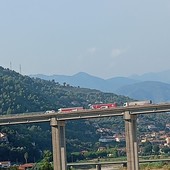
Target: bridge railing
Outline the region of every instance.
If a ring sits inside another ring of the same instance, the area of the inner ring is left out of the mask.
[[[120,167],[127,167],[127,161],[111,161],[107,162],[92,162],[76,163],[67,163],[67,166],[69,170],[70,170],[74,167],[81,166],[92,166],[92,165],[96,167],[96,170],[101,170],[102,168],[102,166],[107,165],[112,165],[110,164],[114,165],[112,164],[116,165],[120,165]],[[143,160],[139,160],[139,162],[140,164],[145,163],[160,162],[165,162],[170,163],[170,158],[166,158],[168,159],[153,159]]]

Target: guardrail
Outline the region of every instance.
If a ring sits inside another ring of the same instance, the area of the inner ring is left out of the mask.
[[[97,162],[92,162],[76,163],[67,163],[67,166],[69,170],[71,170],[73,167],[78,166],[85,166],[94,165],[96,168],[96,170],[100,170],[102,169],[102,165],[107,165],[111,164],[120,165],[123,167],[127,167],[127,161],[111,161],[103,162],[99,162],[95,161]],[[166,158],[168,159],[153,159],[143,160],[139,160],[139,163],[144,163],[159,162],[168,162],[168,163],[170,162],[170,158]]]

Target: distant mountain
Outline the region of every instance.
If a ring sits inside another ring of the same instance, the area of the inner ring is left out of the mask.
[[[32,75],[29,77],[38,77],[42,79],[49,80],[55,80],[55,82],[59,82],[61,84],[66,83],[76,87],[78,86],[88,88],[100,90],[104,92],[110,92],[115,93],[119,95],[125,95],[134,99],[140,99],[138,100],[148,99],[152,100],[155,102],[159,102],[170,101],[170,70],[165,71],[156,73],[148,73],[141,75],[135,75],[128,77],[116,77],[108,79],[104,79],[90,75],[86,73],[82,72],[76,74],[72,76],[56,75],[49,76],[43,75]]]
[[[145,82],[141,82],[125,86],[124,86],[117,90],[117,93],[120,94],[136,99],[140,100],[144,100],[146,99],[151,100],[157,103],[158,102],[170,102],[170,84],[160,82],[152,81],[143,81]]]
[[[104,91],[106,90],[102,88],[105,87],[105,80],[94,76],[92,76],[86,73],[81,72],[72,76],[58,75],[53,75],[49,76],[40,74],[36,75],[32,75],[29,77],[36,77],[46,80],[55,80],[55,82],[59,82],[61,84],[66,83],[71,85],[72,86],[79,87],[77,86],[82,87],[88,87],[92,89],[102,89],[102,91]]]
[[[164,71],[155,73],[151,72],[153,73],[146,73],[142,75],[133,75],[128,78],[130,78],[141,81],[157,81],[161,82],[168,83],[170,84],[170,70],[168,70]]]
[[[111,85],[111,90],[110,88],[111,92],[115,91],[116,93],[117,89],[119,89],[121,87],[135,83],[139,82],[139,80],[131,79],[133,78],[121,77],[117,77],[113,78],[105,80],[105,81]]]
[[[72,76],[58,75],[51,75],[49,76],[40,74],[34,75],[30,75],[30,77],[37,77],[46,80],[55,80],[55,82],[59,82],[61,84],[66,83],[76,87],[81,86],[79,87],[87,88],[96,89],[100,90],[104,92],[116,92],[117,89],[123,86],[131,84],[138,82],[139,82],[138,80],[134,80],[130,78],[122,77],[117,77],[109,79],[104,79],[93,76],[83,72],[80,72]]]

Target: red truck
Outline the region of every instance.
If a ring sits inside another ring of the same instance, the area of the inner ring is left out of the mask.
[[[90,109],[103,109],[112,108],[116,108],[117,107],[117,103],[105,103],[107,104],[101,103],[103,104],[94,104],[90,105]]]

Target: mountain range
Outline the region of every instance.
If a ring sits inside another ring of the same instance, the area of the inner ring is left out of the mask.
[[[166,102],[170,101],[170,70],[166,70],[166,71],[154,73],[148,73],[141,75],[134,75],[127,77],[114,77],[109,79],[105,79],[94,76],[91,75],[84,72],[80,72],[76,74],[71,76],[63,75],[44,75],[42,74],[30,75],[30,77],[40,78],[46,80],[53,80],[61,84],[65,83],[71,85],[71,86],[88,88],[95,89],[105,92],[111,92],[120,95],[124,95],[137,100],[151,100],[156,103],[159,102]]]

